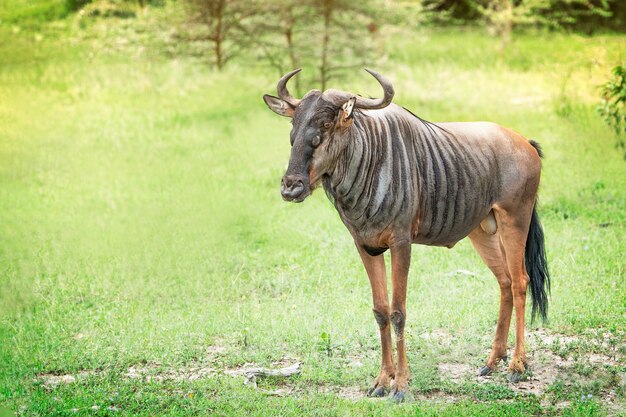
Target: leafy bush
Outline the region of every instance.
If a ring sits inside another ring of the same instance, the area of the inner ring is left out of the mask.
[[[72,11],[76,11],[80,9],[92,1],[90,0],[65,0],[65,2],[67,9]]]
[[[37,26],[48,21],[59,19],[68,15],[70,11],[68,8],[67,0],[35,0],[31,1],[21,0],[14,1],[6,0],[0,0],[0,22],[7,23],[25,25],[33,25]]]
[[[97,0],[99,1],[90,2],[83,7],[81,11],[85,16],[97,18],[97,17],[106,18],[131,18],[136,17],[136,8],[137,4],[134,2],[115,0]]]
[[[614,131],[617,137],[617,146],[623,149],[626,144],[626,64],[612,68],[613,78],[611,79],[601,87],[602,102],[598,109],[598,113],[603,117],[605,121]]]

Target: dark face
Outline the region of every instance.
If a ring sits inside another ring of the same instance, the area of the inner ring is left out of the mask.
[[[290,134],[290,139],[292,147],[288,168],[281,182],[281,195],[285,201],[301,202],[307,197],[318,182],[331,166],[337,147],[333,145],[333,135],[337,128],[337,121],[341,108],[323,99],[321,91],[313,90],[306,95],[295,109],[284,102],[279,103],[278,107],[266,98],[266,102],[271,109],[279,114],[292,117],[292,123],[293,127]]]
[[[323,93],[317,90],[311,90],[302,100],[294,99],[286,88],[288,80],[301,70],[297,69],[286,74],[278,81],[277,88],[278,97],[265,94],[263,98],[268,107],[277,114],[292,118],[291,142],[292,148],[288,169],[281,182],[281,194],[286,201],[300,202],[304,200],[324,175],[331,172],[339,156],[348,142],[347,129],[352,126],[354,109],[367,110],[382,109],[391,103],[394,93],[391,83],[375,71],[366,69],[383,87],[384,97],[379,99],[364,98],[334,89],[328,90]]]

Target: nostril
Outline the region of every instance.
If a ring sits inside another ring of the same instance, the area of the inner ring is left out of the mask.
[[[284,177],[281,183],[281,193],[284,198],[292,199],[297,198],[303,193],[305,189],[304,180],[296,175],[292,177]]]

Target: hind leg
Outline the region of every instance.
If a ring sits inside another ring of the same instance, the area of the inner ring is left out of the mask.
[[[498,363],[501,359],[506,359],[507,351],[507,340],[511,318],[513,305],[513,297],[511,289],[511,278],[508,271],[505,254],[500,241],[499,233],[489,234],[484,231],[480,226],[470,233],[469,237],[474,247],[480,256],[495,276],[500,287],[500,305],[494,340],[492,345],[492,349],[485,366],[480,369],[479,374],[482,376],[489,375],[497,367]]]
[[[516,340],[515,351],[509,366],[509,382],[518,382],[527,364],[524,340],[525,334],[525,314],[526,292],[529,281],[524,260],[525,248],[532,209],[532,205],[520,207],[514,211],[509,211],[501,209],[496,211],[499,230],[506,257],[506,262],[511,279],[511,288],[515,313],[515,334]]]

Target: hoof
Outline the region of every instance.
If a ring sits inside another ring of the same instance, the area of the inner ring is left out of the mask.
[[[396,403],[400,403],[404,401],[405,399],[405,393],[402,391],[397,391],[393,393],[391,399]]]
[[[487,366],[483,366],[479,371],[479,376],[486,376],[491,375],[493,370],[491,367]]]
[[[507,376],[507,378],[508,382],[516,384],[516,383],[520,382],[522,375],[522,373],[515,371],[511,371]]]
[[[368,396],[371,397],[383,397],[385,394],[384,389],[382,386],[378,386],[380,387],[371,388],[368,393]]]

